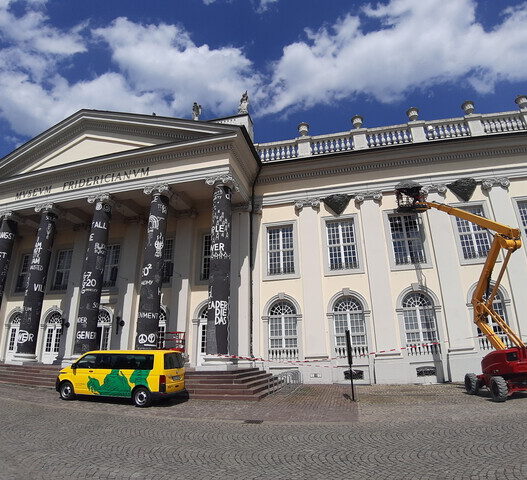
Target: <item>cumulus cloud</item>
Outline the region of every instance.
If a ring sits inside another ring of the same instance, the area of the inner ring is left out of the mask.
[[[498,24],[488,32],[475,19],[476,2],[472,0],[391,0],[385,4],[365,5],[359,15],[348,14],[333,25],[316,31],[306,30],[306,39],[286,46],[280,59],[273,64],[272,78],[268,90],[269,102],[263,113],[276,113],[288,108],[307,108],[360,94],[366,94],[382,102],[392,102],[400,99],[411,89],[427,87],[447,82],[468,82],[478,93],[492,92],[496,83],[501,80],[517,81],[527,79],[527,2],[504,10]],[[371,31],[371,23],[378,22],[378,27]]]
[[[4,46],[0,51],[0,114],[10,125],[14,133],[23,136],[33,136],[81,108],[91,108],[188,117],[194,100],[201,103],[207,117],[233,114],[242,92],[256,90],[261,78],[252,72],[252,65],[240,49],[229,47],[214,49],[206,45],[196,45],[184,29],[173,25],[143,25],[134,23],[124,18],[119,18],[105,28],[88,31],[85,24],[68,31],[61,31],[52,26],[41,8],[45,0],[28,0],[26,12],[17,16],[11,11],[12,1],[0,0],[0,37]],[[103,42],[110,50],[116,69],[85,80],[70,82],[60,72],[74,60],[76,55],[88,51],[92,39]]]
[[[258,13],[262,13],[266,11],[269,7],[269,5],[278,2],[278,0],[257,0],[256,2],[253,0],[253,4],[257,5],[256,6],[256,10]],[[215,2],[217,0],[202,0],[205,5],[209,5]],[[242,0],[245,1],[247,0]]]
[[[199,101],[203,108],[217,114],[232,114],[242,92],[246,90],[256,91],[261,81],[261,77],[253,72],[252,63],[239,48],[230,47],[212,48],[205,44],[196,45],[185,30],[175,25],[143,25],[132,22],[125,18],[118,18],[110,26],[95,30],[93,34],[106,42],[111,50],[113,59],[120,71],[125,73],[130,83],[136,91],[154,90],[170,102],[171,111],[178,115],[187,115],[194,101]]]

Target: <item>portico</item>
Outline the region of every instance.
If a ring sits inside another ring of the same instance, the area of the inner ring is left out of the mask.
[[[213,219],[213,198],[218,178],[228,178],[231,186],[229,203],[247,205],[250,201],[251,184],[257,171],[258,159],[240,126],[101,112],[81,111],[8,156],[0,170],[1,177],[2,249],[11,266],[2,264],[0,270],[7,272],[0,280],[6,293],[0,312],[9,335],[4,334],[0,346],[6,352],[5,359],[12,362],[42,361],[49,364],[68,361],[86,351],[98,348],[154,348],[166,342],[165,331],[185,331],[187,350],[197,360],[199,326],[191,322],[208,303],[210,260],[204,264],[201,257],[205,245],[210,245],[211,231],[218,232],[225,228]],[[239,337],[237,318],[221,324],[224,353],[228,353],[227,334]],[[242,288],[243,298],[227,283],[223,296],[249,309],[248,291]],[[236,258],[222,267],[222,279],[231,277],[231,265],[240,266],[248,260]],[[243,124],[251,121],[247,114],[228,119]],[[238,242],[249,243],[246,228]],[[88,150],[92,156],[83,158]]]

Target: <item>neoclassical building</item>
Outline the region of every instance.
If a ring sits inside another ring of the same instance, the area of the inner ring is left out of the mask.
[[[479,362],[491,347],[472,324],[471,297],[490,244],[490,233],[437,210],[415,215],[396,212],[395,185],[409,178],[421,183],[430,200],[465,208],[506,224],[527,229],[527,96],[516,97],[517,111],[477,115],[472,102],[463,103],[463,117],[422,122],[415,107],[408,110],[406,124],[366,129],[360,116],[354,116],[351,131],[311,137],[307,123],[300,124],[298,138],[263,144],[254,143],[252,121],[244,106],[232,117],[201,121],[197,110],[193,120],[83,109],[0,159],[0,293],[0,361],[11,363],[67,363],[86,350],[173,347],[174,332],[181,332],[190,365],[197,368],[234,368],[251,363],[274,372],[299,370],[304,382],[348,382],[345,331],[350,330],[356,381],[368,383],[402,383],[460,381],[466,372],[479,372]],[[527,259],[525,245],[513,255],[494,307],[521,336],[527,337]],[[461,195],[453,186],[463,180],[475,187]]]

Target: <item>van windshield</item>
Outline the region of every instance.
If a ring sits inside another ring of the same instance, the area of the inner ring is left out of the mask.
[[[183,358],[181,354],[177,352],[173,352],[175,353],[166,353],[164,356],[164,367],[166,370],[171,369],[181,368],[185,365],[184,364]]]

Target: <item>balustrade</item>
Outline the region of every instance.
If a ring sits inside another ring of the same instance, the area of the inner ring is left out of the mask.
[[[432,355],[437,354],[441,354],[441,348],[440,344],[413,344],[407,345],[406,350],[409,356]]]
[[[485,337],[479,337],[478,340],[480,350],[494,350],[494,348],[487,338]],[[513,346],[511,342],[508,337],[504,334],[497,334],[497,335],[502,341],[506,346],[508,348],[512,347]]]
[[[269,349],[268,354],[269,361],[279,361],[294,360],[298,360],[299,356],[299,348],[280,348],[278,349]]]
[[[352,358],[369,356],[368,346],[352,346]],[[347,358],[347,350],[345,346],[336,346],[335,349],[335,356],[338,358]]]
[[[362,123],[356,125],[357,129],[349,131],[325,135],[309,136],[307,128],[300,137],[279,142],[265,143],[255,145],[262,162],[277,161],[300,157],[304,157],[389,146],[474,136],[488,135],[527,130],[527,115],[524,110],[481,115],[472,114],[473,109],[466,108],[466,117],[454,118],[430,121],[411,121],[405,124],[371,128],[362,128]]]
[[[430,122],[426,127],[426,138],[429,140],[434,140],[470,136],[470,131],[467,124],[461,121],[453,121],[449,122],[440,122],[442,123]]]
[[[527,128],[520,115],[508,115],[507,116],[484,118],[482,119],[482,123],[485,133],[495,133],[515,131],[524,130]]]
[[[375,147],[395,145],[403,144],[412,142],[412,138],[409,129],[405,128],[399,128],[401,129],[385,130],[386,129],[371,131],[373,130],[368,130],[373,133],[367,134],[368,147]]]

